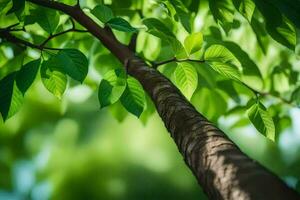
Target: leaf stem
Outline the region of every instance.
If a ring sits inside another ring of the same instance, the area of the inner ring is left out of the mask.
[[[159,62],[151,62],[153,63],[152,65],[156,70],[159,66],[173,62],[194,62],[201,63],[205,63],[205,60],[189,59],[190,58],[186,59],[178,59],[175,57],[173,58],[171,58],[171,59]]]

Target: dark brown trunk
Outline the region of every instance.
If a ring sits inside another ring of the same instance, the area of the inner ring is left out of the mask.
[[[299,195],[293,190],[286,186],[278,177],[267,170],[262,166],[247,156],[220,130],[199,113],[195,109],[169,80],[163,76],[156,70],[148,66],[141,60],[137,58],[130,61],[128,68],[128,73],[138,79],[151,97],[156,106],[158,112],[165,124],[175,142],[185,161],[210,199],[216,200],[219,199],[237,200],[235,199],[275,200],[300,199]]]

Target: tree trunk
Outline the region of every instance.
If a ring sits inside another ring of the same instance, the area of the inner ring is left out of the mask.
[[[185,161],[210,199],[216,200],[219,199],[237,200],[235,199],[274,200],[300,199],[297,193],[285,185],[278,177],[267,170],[262,166],[247,156],[220,130],[199,113],[194,108],[171,82],[156,70],[147,66],[139,57],[131,60],[128,66],[128,73],[138,79],[151,97],[156,106],[158,112],[175,142]]]
[[[239,199],[270,200],[293,200],[300,199],[298,194],[287,186],[278,177],[244,154],[221,130],[216,127],[203,116],[197,112],[193,106],[189,103],[175,86],[165,77],[156,70],[146,65],[142,59],[135,57],[133,52],[126,46],[117,41],[112,32],[108,29],[104,29],[99,26],[90,18],[82,12],[78,6],[69,6],[55,1],[43,0],[26,0],[35,4],[59,10],[71,16],[97,38],[124,64],[129,74],[138,79],[155,104],[158,112],[178,147],[187,164],[210,199],[216,200],[220,199],[233,200]]]

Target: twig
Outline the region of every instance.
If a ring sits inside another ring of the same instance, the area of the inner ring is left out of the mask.
[[[70,28],[70,29],[54,34],[49,36],[45,41],[40,44],[41,47],[42,45],[42,47],[46,45],[50,40],[54,38],[70,32],[86,33],[88,31],[84,30],[81,30],[73,28]]]
[[[6,39],[6,41],[8,41],[16,44],[23,45],[26,47],[30,47],[36,49],[41,50],[41,51],[45,49],[52,50],[62,50],[58,48],[46,47],[39,45],[34,44],[19,38],[18,38],[10,33],[8,30],[0,30],[0,37]]]
[[[278,95],[268,92],[259,91],[255,89],[243,82],[240,83],[243,85],[251,91],[258,97],[259,96],[271,96],[271,97],[279,99],[280,101],[286,104],[291,106],[296,107],[296,105],[291,101],[293,100],[288,100],[284,98],[279,95]]]
[[[174,58],[167,60],[159,62],[154,63],[156,62],[154,62],[152,66],[156,69],[158,67],[161,65],[167,64],[173,62],[193,62],[202,63],[206,62],[204,60],[188,59],[177,59],[175,56]]]

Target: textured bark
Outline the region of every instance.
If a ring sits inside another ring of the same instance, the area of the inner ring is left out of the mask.
[[[285,185],[278,177],[267,170],[258,163],[248,157],[220,130],[199,113],[195,109],[169,80],[160,74],[157,70],[150,68],[141,60],[137,58],[132,60],[128,65],[128,73],[140,81],[146,91],[148,92],[156,106],[158,112],[165,124],[187,164],[197,178],[198,181],[210,199],[234,199],[277,200],[300,199],[297,193]]]
[[[209,198],[215,200],[219,199],[234,200],[238,199],[271,200],[293,200],[300,199],[299,195],[293,190],[288,187],[275,175],[270,172],[258,163],[248,157],[220,130],[199,113],[195,109],[183,96],[177,88],[166,78],[156,70],[146,65],[144,61],[134,56],[134,53],[124,45],[118,42],[109,29],[102,28],[75,6],[70,6],[53,1],[43,0],[26,0],[34,3],[43,6],[59,10],[71,16],[97,38],[124,64],[129,74],[138,79],[155,104],[158,112],[161,117],[184,158],[186,163],[192,171]]]

